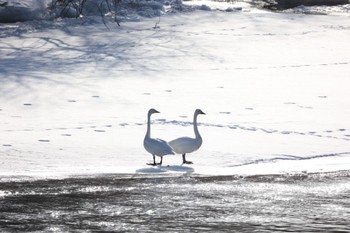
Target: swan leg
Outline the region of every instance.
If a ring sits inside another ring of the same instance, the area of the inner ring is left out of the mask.
[[[189,161],[187,161],[185,157],[187,155],[185,154],[182,155],[183,159],[183,164],[193,164],[193,162]]]
[[[159,157],[161,158],[160,163],[157,163],[157,165],[162,165],[163,156]]]
[[[156,166],[157,165],[155,159],[155,155],[153,155],[153,163],[147,163],[147,165]]]

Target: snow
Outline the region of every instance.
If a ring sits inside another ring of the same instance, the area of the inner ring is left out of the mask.
[[[33,0],[27,0],[23,1],[17,0],[6,0],[0,2],[0,22],[13,22],[30,20],[39,19],[45,19],[49,18],[49,14],[47,10],[48,6],[53,1],[49,0],[39,0],[41,1]]]
[[[272,12],[259,10],[242,3],[218,6],[205,2],[212,10],[197,10],[185,13],[162,14],[158,28],[153,28],[160,18],[144,18],[140,21],[128,20],[119,27],[111,21],[107,22],[109,31],[99,17],[90,17],[83,22],[79,19],[59,19],[52,21],[29,21],[20,23],[0,25],[0,176],[27,176],[51,178],[72,175],[109,173],[137,175],[151,174],[248,175],[264,174],[337,171],[350,169],[350,98],[349,93],[350,49],[348,45],[350,24],[349,15],[312,15]],[[162,113],[152,116],[152,136],[167,140],[183,136],[193,136],[192,118],[195,108],[201,108],[207,114],[198,117],[199,129],[203,139],[202,148],[186,157],[195,164],[181,166],[182,157],[178,155],[166,156],[161,167],[150,167],[145,164],[152,161],[152,156],[143,149],[147,112],[152,106]],[[242,10],[225,11],[229,7]]]

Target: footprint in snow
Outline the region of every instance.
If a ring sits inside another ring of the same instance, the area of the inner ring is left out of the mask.
[[[42,139],[37,140],[40,142],[47,142],[45,143],[50,142],[50,140]]]
[[[30,103],[25,103],[22,105],[27,106],[32,106],[32,104]]]
[[[314,107],[310,106],[296,105],[300,108],[309,109],[314,109],[312,108]]]
[[[143,93],[143,95],[151,95],[151,93]]]
[[[67,100],[67,102],[69,102],[74,103],[78,101],[74,100]]]
[[[10,144],[3,144],[4,147],[12,147],[12,145]]]
[[[93,96],[91,97],[93,98],[99,98],[101,96],[95,95]]]
[[[253,131],[257,131],[257,128],[253,127],[244,127],[244,130]]]
[[[254,108],[248,108],[250,107],[246,108],[244,109],[246,110],[254,110]]]
[[[165,90],[165,92],[172,92],[172,90]]]
[[[291,134],[291,132],[289,131],[281,131],[281,134]]]
[[[61,134],[61,136],[73,136],[70,134]]]
[[[118,125],[122,126],[126,126],[130,124],[126,123],[121,123]]]
[[[230,114],[232,113],[228,111],[226,112],[219,112],[219,114]]]
[[[277,130],[269,129],[259,129],[262,131],[266,133],[274,133],[279,132]]]
[[[100,130],[96,129],[93,131],[98,132],[107,132],[104,130]]]

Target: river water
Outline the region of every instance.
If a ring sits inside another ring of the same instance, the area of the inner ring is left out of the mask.
[[[245,177],[237,176],[228,176],[208,177],[189,175],[148,176],[136,175],[101,175],[74,177],[65,179],[45,180],[17,179],[18,180],[0,179],[0,232],[7,232],[179,232],[320,232],[350,232],[350,171],[329,173],[307,174],[266,175]]]

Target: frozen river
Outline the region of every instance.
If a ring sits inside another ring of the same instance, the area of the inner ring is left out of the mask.
[[[205,231],[218,232],[321,232],[341,232],[350,231],[349,221],[350,215],[350,173],[345,171],[333,173],[257,176],[240,177],[236,176],[201,177],[197,176],[177,176],[171,175],[163,177],[138,175],[133,177],[126,175],[109,175],[77,177],[59,180],[13,181],[2,181],[0,192],[0,231],[5,232],[23,231],[30,232],[84,232],[95,231],[142,232],[201,232]]]

